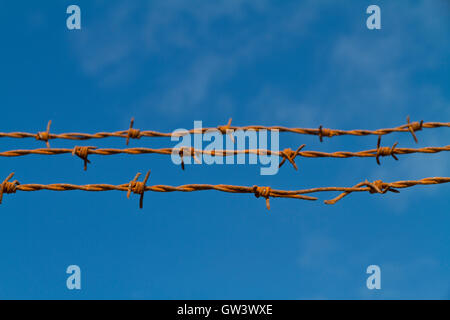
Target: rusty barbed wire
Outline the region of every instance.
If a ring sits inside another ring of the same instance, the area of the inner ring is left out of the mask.
[[[37,133],[15,132],[5,133],[0,131],[0,137],[19,138],[34,138],[37,140],[44,141],[49,148],[49,141],[55,139],[78,140],[100,139],[111,137],[116,137],[125,138],[127,146],[130,139],[139,139],[142,137],[163,137],[182,136],[190,134],[203,134],[214,130],[218,131],[224,135],[226,134],[234,141],[232,133],[238,130],[253,130],[257,131],[264,130],[276,130],[283,132],[319,136],[321,143],[324,137],[330,137],[346,135],[362,136],[371,135],[376,135],[380,136],[396,132],[409,132],[417,144],[418,141],[416,133],[424,128],[431,128],[450,127],[450,122],[425,122],[421,121],[411,122],[408,115],[407,123],[394,128],[389,128],[373,130],[365,130],[361,129],[351,130],[344,130],[324,128],[321,124],[318,129],[310,128],[290,128],[282,126],[262,126],[258,125],[240,126],[231,126],[231,117],[227,124],[215,127],[187,130],[183,132],[166,133],[150,130],[142,130],[133,128],[134,124],[134,118],[132,118],[128,129],[114,132],[100,132],[92,134],[82,133],[66,133],[54,134],[50,132],[51,121],[48,122],[46,131]]]
[[[380,157],[392,156],[396,160],[398,160],[397,155],[403,155],[417,153],[433,154],[441,152],[450,151],[450,145],[439,147],[407,148],[397,148],[397,142],[391,147],[385,147],[381,146],[381,136],[379,136],[376,149],[352,152],[346,151],[327,152],[313,151],[303,151],[305,144],[302,145],[295,151],[289,148],[279,151],[275,151],[264,149],[224,150],[208,150],[196,149],[192,147],[166,148],[154,149],[156,148],[144,148],[144,147],[120,149],[114,148],[99,148],[92,146],[76,146],[73,148],[45,148],[26,150],[13,150],[0,152],[0,157],[15,157],[35,154],[40,155],[50,155],[69,154],[76,155],[84,161],[84,170],[87,170],[87,165],[91,161],[87,159],[89,155],[101,155],[105,156],[109,155],[126,154],[134,155],[141,154],[157,154],[168,155],[177,154],[181,159],[181,166],[184,171],[184,157],[188,156],[193,158],[198,163],[202,162],[196,157],[200,155],[219,156],[223,157],[230,156],[235,156],[240,154],[269,155],[276,155],[282,158],[279,167],[281,167],[286,161],[290,162],[295,170],[299,169],[294,159],[298,156],[308,158],[322,158],[326,157],[335,158],[368,157],[375,157],[378,164],[380,164]]]
[[[4,194],[11,194],[17,191],[24,191],[28,192],[33,191],[47,190],[54,191],[70,191],[75,190],[96,192],[107,191],[126,191],[128,199],[132,193],[140,195],[139,207],[143,209],[143,203],[144,193],[148,191],[159,192],[187,192],[213,190],[230,193],[253,193],[257,198],[262,197],[266,199],[266,207],[270,211],[270,198],[291,198],[316,201],[318,198],[305,195],[310,193],[343,191],[344,192],[334,199],[324,201],[325,204],[334,204],[347,195],[353,192],[365,192],[383,194],[389,192],[400,193],[397,189],[406,188],[418,185],[427,185],[449,183],[450,177],[436,177],[426,178],[419,180],[410,180],[387,183],[380,180],[372,182],[365,181],[358,184],[353,187],[322,187],[290,191],[273,189],[269,187],[249,186],[238,186],[222,184],[218,185],[204,184],[190,184],[178,186],[158,185],[146,186],[151,171],[148,171],[143,181],[137,181],[141,174],[139,173],[128,183],[117,185],[101,184],[76,185],[64,183],[42,185],[44,184],[21,184],[16,180],[10,181],[14,175],[14,173],[9,174],[7,178],[0,184],[0,205]]]

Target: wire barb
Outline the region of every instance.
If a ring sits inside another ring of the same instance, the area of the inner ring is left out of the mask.
[[[255,195],[256,198],[263,197],[266,199],[266,206],[269,211],[270,209],[270,200],[269,200],[271,193],[271,188],[269,187],[259,187],[255,185],[254,187],[253,185],[253,191]]]
[[[382,156],[391,156],[396,160],[398,161],[398,159],[395,154],[395,149],[398,144],[398,142],[394,143],[392,147],[382,147],[380,146],[381,140],[381,136],[379,136],[378,139],[377,144],[376,161],[379,166],[380,164],[379,157]]]
[[[50,120],[49,119],[46,130],[45,132],[38,132],[36,135],[36,140],[40,140],[46,142],[47,149],[48,148],[50,148],[49,139],[51,139],[50,134],[50,129],[52,121]]]
[[[292,149],[288,148],[280,152],[280,156],[284,157],[283,158],[279,165],[279,168],[282,168],[281,167],[285,162],[287,160],[291,163],[295,170],[298,170],[298,168],[295,162],[295,158],[299,155],[301,150],[307,145],[304,144],[297,148],[298,149],[294,152]]]
[[[370,182],[366,180],[365,183],[369,188],[370,188],[369,193],[374,194],[372,193],[377,193],[384,194],[388,192],[388,191],[396,193],[400,193],[401,192],[391,187],[389,184],[385,183],[381,180],[376,180],[372,182]]]
[[[135,194],[140,194],[140,197],[139,206],[141,210],[143,208],[143,204],[144,194],[146,190],[146,184],[148,180],[150,174],[150,170],[149,170],[146,175],[143,181],[144,182],[139,182],[136,180],[140,177],[141,173],[137,173],[133,180],[129,183],[128,187],[127,198],[129,199],[131,192]]]
[[[92,162],[87,158],[90,153],[90,151],[96,149],[96,147],[84,146],[75,146],[72,151],[72,155],[75,155],[82,159],[84,162],[84,171],[88,170],[87,169],[87,164]]]
[[[388,192],[399,193],[401,192],[397,190],[393,186],[397,185],[400,187],[405,187],[407,186],[402,186],[402,182],[385,183],[381,180],[377,180],[372,182],[366,181],[360,183],[349,189],[349,190],[342,193],[335,198],[330,200],[325,200],[324,203],[327,204],[334,204],[349,194],[356,191],[367,191],[372,194],[376,193],[383,194]],[[427,184],[425,183],[420,183],[425,180],[436,179],[443,179],[441,178],[429,178],[416,181],[410,181],[411,185],[407,185],[410,186],[418,184]],[[446,182],[450,182],[450,178],[449,180]]]
[[[423,126],[423,120],[422,120],[419,122],[415,122],[411,123],[410,121],[410,117],[408,115],[407,117],[407,125],[408,129],[412,135],[415,142],[418,143],[418,140],[416,136],[415,131],[419,131],[422,130]]]
[[[16,180],[12,182],[9,182],[9,181],[14,175],[14,173],[10,173],[6,179],[1,183],[0,188],[0,204],[2,203],[3,195],[4,193],[8,194],[15,193],[19,184],[20,183]]]
[[[141,132],[139,129],[135,129],[133,128],[134,122],[134,118],[135,117],[131,118],[130,125],[127,133],[126,140],[126,145],[128,146],[130,137],[132,139],[140,139],[141,137]]]
[[[201,161],[197,158],[196,154],[200,152],[196,150],[192,147],[181,147],[178,153],[180,153],[179,154],[181,161],[181,166],[182,170],[185,170],[184,157],[185,153],[189,156],[190,156],[199,164],[201,164]]]
[[[223,135],[228,135],[232,142],[233,142],[234,144],[235,140],[232,133],[233,131],[231,128],[231,126],[232,118],[230,118],[227,124],[222,126],[218,126],[217,128],[221,133]]]
[[[320,142],[323,142],[323,136],[330,137],[332,137],[334,135],[332,130],[330,129],[324,128],[322,127],[324,126],[320,125],[318,130],[318,134]]]

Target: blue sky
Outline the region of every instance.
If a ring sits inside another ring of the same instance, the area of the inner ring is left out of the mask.
[[[448,1],[283,1],[80,1],[0,2],[1,40],[0,131],[43,131],[49,118],[53,121],[52,132],[95,132],[127,129],[131,116],[136,117],[135,128],[171,131],[177,128],[192,128],[194,120],[202,120],[207,127],[225,124],[231,116],[235,125],[261,124],[298,127],[363,128],[372,129],[402,125],[409,114],[413,120],[450,121],[450,5]],[[144,209],[139,211],[137,195],[128,200],[120,192],[22,192],[5,196],[0,211],[0,298],[119,299],[385,299],[450,298],[449,185],[410,188],[398,194],[375,195],[355,194],[330,207],[321,202],[336,195],[324,193],[316,203],[289,199],[272,199],[269,213],[263,199],[210,191],[182,194],[145,193]],[[81,159],[68,155],[2,158],[1,177],[5,177],[13,170],[21,183],[126,183],[139,171],[153,170],[148,184],[225,183],[239,185],[267,185],[280,189],[297,189],[319,186],[351,186],[365,179],[391,181],[450,175],[448,154],[400,156],[399,161],[383,157],[381,167],[372,159],[298,159],[299,172],[286,165],[274,176],[261,176],[257,165],[188,166],[184,172],[163,155],[90,157],[92,163],[84,173]],[[308,150],[332,151],[373,149],[377,137],[337,137],[320,143],[317,137],[281,134],[280,148],[293,147],[305,143]],[[419,146],[447,146],[449,134],[447,128],[418,132]],[[382,267],[382,290],[374,292],[366,289],[366,268],[373,263]],[[66,267],[72,264],[81,266],[82,290],[73,292],[66,289]],[[70,31],[66,28],[66,7],[72,3],[81,6],[82,30]],[[371,3],[381,6],[382,30],[367,30],[365,10]],[[42,147],[38,140],[1,139],[1,150]],[[417,147],[409,134],[383,136],[383,144]],[[143,139],[130,142],[131,146],[166,147],[175,144],[168,139]],[[125,147],[122,138],[76,143],[101,147]],[[73,142],[53,140],[52,147],[72,147]]]

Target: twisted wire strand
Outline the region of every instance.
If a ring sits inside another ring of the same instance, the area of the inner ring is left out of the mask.
[[[232,133],[239,130],[252,130],[256,131],[267,130],[276,130],[283,132],[319,136],[321,143],[324,137],[330,137],[346,135],[362,136],[371,135],[376,135],[380,136],[396,132],[409,132],[415,141],[419,142],[415,133],[425,128],[431,128],[450,127],[450,122],[425,122],[421,121],[411,122],[408,115],[407,123],[393,128],[388,128],[373,130],[358,129],[352,130],[344,130],[324,128],[320,125],[318,129],[312,128],[290,128],[282,126],[263,126],[259,125],[237,126],[231,126],[231,118],[226,125],[220,125],[216,127],[193,129],[181,132],[168,133],[151,130],[142,130],[133,128],[134,124],[134,118],[132,118],[129,129],[113,132],[100,132],[91,134],[85,133],[66,133],[54,134],[50,132],[51,121],[48,122],[46,131],[37,133],[17,132],[12,132],[8,133],[0,132],[0,138],[4,137],[15,138],[34,138],[45,142],[49,148],[49,140],[57,139],[76,140],[103,139],[102,138],[116,137],[125,138],[127,146],[130,139],[139,139],[142,137],[163,137],[182,136],[190,134],[204,134],[213,130],[218,131],[224,135],[227,134],[234,141]]]
[[[159,154],[166,155],[177,154],[180,156],[182,169],[184,170],[184,157],[189,156],[199,163],[197,155],[219,156],[224,157],[242,154],[247,155],[251,154],[258,155],[276,155],[282,158],[279,165],[280,167],[288,160],[297,171],[298,167],[294,160],[298,156],[308,158],[323,158],[328,157],[332,158],[371,157],[375,157],[378,164],[380,164],[380,157],[392,156],[395,160],[399,160],[396,155],[403,155],[419,153],[431,154],[450,151],[450,145],[439,147],[407,148],[397,148],[397,142],[391,147],[382,147],[380,144],[380,137],[379,137],[376,149],[353,152],[347,151],[326,152],[314,151],[301,151],[306,145],[302,145],[295,151],[289,148],[279,151],[275,151],[264,149],[226,150],[210,150],[196,149],[191,147],[169,148],[162,148],[158,149],[141,147],[120,149],[114,148],[99,148],[92,146],[76,146],[72,149],[68,148],[44,148],[28,150],[13,150],[0,152],[0,157],[16,157],[30,155],[34,154],[39,155],[50,155],[69,154],[76,155],[84,160],[84,169],[87,170],[87,165],[91,161],[87,159],[89,155],[101,155],[105,156],[109,155],[126,154],[134,155],[143,154]]]
[[[353,192],[364,192],[384,194],[388,192],[400,193],[397,189],[407,188],[418,185],[424,185],[441,184],[450,182],[450,177],[432,177],[419,180],[409,180],[386,183],[380,180],[372,182],[364,181],[352,187],[322,187],[290,191],[273,189],[269,187],[260,187],[255,185],[251,187],[222,184],[217,185],[207,184],[190,184],[178,186],[158,185],[146,186],[151,171],[148,171],[143,181],[139,182],[140,172],[135,176],[133,180],[128,183],[118,185],[102,184],[77,185],[64,183],[50,184],[46,185],[40,184],[20,184],[17,180],[10,181],[15,173],[11,173],[0,185],[0,205],[4,193],[9,194],[18,191],[27,191],[27,192],[44,190],[57,191],[68,191],[77,190],[94,192],[111,191],[126,191],[129,199],[131,192],[140,195],[140,208],[143,208],[143,201],[144,193],[148,191],[159,192],[191,192],[198,191],[213,190],[230,193],[253,193],[257,198],[262,197],[266,199],[266,207],[270,210],[269,198],[292,198],[306,200],[317,200],[318,198],[306,195],[307,194],[321,192],[332,192],[341,191],[342,193],[334,199],[324,201],[325,204],[334,204],[347,195]]]

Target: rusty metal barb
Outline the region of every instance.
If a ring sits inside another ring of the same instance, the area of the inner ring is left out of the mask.
[[[82,159],[84,162],[84,169],[86,172],[87,168],[87,164],[90,163],[91,163],[89,159],[88,161],[88,155],[89,155],[91,150],[95,150],[96,148],[97,147],[83,146],[75,146],[72,150],[72,155],[75,155]]]
[[[298,168],[295,162],[295,157],[299,155],[301,150],[307,145],[303,144],[294,152],[293,150],[289,148],[285,149],[278,154],[282,157],[284,157],[283,158],[279,165],[279,168],[282,168],[281,167],[285,162],[287,160],[291,163],[295,170],[298,170]]]
[[[128,147],[129,141],[129,139],[140,139],[141,137],[141,133],[139,129],[135,129],[133,128],[134,122],[134,118],[132,118],[130,122],[130,126],[128,130],[128,132],[126,138],[126,144]]]
[[[398,144],[398,142],[394,143],[392,147],[382,147],[380,146],[381,140],[381,136],[379,136],[378,139],[377,144],[376,161],[379,166],[380,164],[379,157],[382,156],[392,156],[397,162],[398,160],[398,159],[395,154],[396,152],[396,147]]]
[[[139,182],[136,180],[140,177],[141,173],[138,173],[133,180],[129,183],[128,188],[127,197],[128,199],[131,193],[132,192],[136,194],[140,194],[140,199],[139,206],[141,210],[143,207],[143,200],[147,182],[150,174],[150,170],[149,170],[146,175],[143,181],[144,182]]]
[[[19,184],[17,180],[12,182],[9,182],[9,181],[14,175],[14,173],[10,173],[7,178],[1,183],[0,188],[0,204],[2,203],[3,195],[4,193],[8,194],[13,193],[15,193],[17,189],[17,185]]]
[[[49,121],[45,132],[38,132],[35,137],[37,139],[35,140],[40,140],[45,142],[48,149],[49,148],[50,148],[49,142],[50,136],[50,129],[52,121],[50,119]]]

